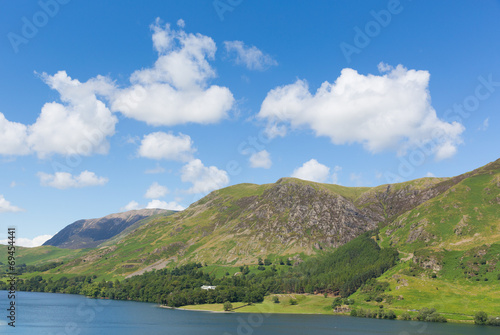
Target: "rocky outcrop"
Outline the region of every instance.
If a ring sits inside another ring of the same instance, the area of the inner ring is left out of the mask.
[[[243,232],[247,229],[251,228],[260,232],[260,238],[278,238],[283,245],[297,241],[309,243],[319,250],[322,246],[340,246],[366,231],[376,228],[377,222],[383,218],[368,210],[358,208],[349,200],[339,195],[310,185],[279,180],[275,185],[263,193],[261,197],[257,198],[247,206],[240,218],[240,222],[235,229],[237,233]]]

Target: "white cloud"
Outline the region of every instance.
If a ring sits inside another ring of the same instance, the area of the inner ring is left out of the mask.
[[[99,177],[93,172],[85,170],[79,176],[74,176],[69,173],[65,172],[57,172],[53,175],[42,172],[37,173],[39,178],[42,186],[47,186],[59,189],[75,188],[79,188],[91,186],[97,186],[106,184],[108,182],[108,178],[103,177]]]
[[[27,126],[22,124],[8,121],[1,112],[0,115],[0,155],[25,155],[35,152],[39,158],[47,158],[53,154],[89,156],[95,153],[106,154],[110,148],[107,139],[115,133],[115,125],[118,120],[97,96],[108,96],[114,91],[114,85],[108,78],[100,76],[90,79],[86,82],[82,83],[75,79],[71,79],[63,70],[51,76],[44,73],[40,76],[46,84],[58,92],[62,103],[55,102],[45,103],[35,123]]]
[[[185,26],[185,21],[183,19],[179,19],[177,22],[177,24],[180,28],[184,28]]]
[[[63,70],[52,76],[43,73],[42,79],[53,89],[59,93],[63,103],[51,102],[44,105],[36,122],[28,127],[28,144],[42,159],[54,153],[65,155],[77,154],[83,156],[88,156],[95,153],[106,154],[110,148],[106,138],[115,134],[115,125],[118,121],[102,101],[98,100],[96,95],[109,95],[114,89],[113,85],[108,78],[100,76],[90,79],[86,82],[82,83],[75,79],[71,79]]]
[[[182,167],[181,172],[181,180],[184,182],[189,182],[194,185],[186,192],[191,193],[206,193],[223,187],[229,184],[229,177],[226,171],[221,170],[214,166],[207,167],[198,159],[194,159]]]
[[[369,151],[374,153],[386,150],[395,150],[402,156],[408,149],[432,143],[435,159],[448,158],[456,152],[458,145],[462,142],[461,135],[465,128],[457,122],[449,123],[439,119],[430,103],[430,94],[428,90],[430,74],[426,71],[408,70],[399,64],[395,69],[383,63],[379,69],[386,74],[376,75],[362,75],[352,69],[344,69],[334,83],[324,82],[315,94],[311,94],[307,83],[303,80],[271,90],[263,101],[258,117],[268,120],[268,135],[284,136],[285,132],[281,127],[299,128],[304,127],[312,129],[317,136],[328,136],[334,144],[360,143]]]
[[[158,164],[157,164],[155,168],[145,170],[145,173],[148,174],[157,174],[164,173],[166,170]]]
[[[51,235],[41,235],[32,239],[24,238],[16,238],[16,246],[27,247],[37,247],[42,245],[51,238],[54,237]],[[7,245],[9,241],[7,239],[3,240],[0,240],[0,244],[2,244]]]
[[[196,150],[192,147],[193,142],[189,136],[181,133],[177,136],[170,133],[156,132],[144,136],[141,143],[138,153],[139,156],[158,160],[162,159],[182,161],[188,161],[192,159],[192,155]]]
[[[17,185],[16,181],[12,181],[10,184],[10,187],[13,188],[17,186]]]
[[[5,199],[3,195],[0,195],[0,213],[11,212],[17,212],[24,211],[23,209],[13,205],[7,200]]]
[[[431,172],[427,172],[426,177],[437,177]]]
[[[253,168],[263,168],[268,169],[271,167],[272,163],[269,152],[265,150],[263,150],[256,153],[252,154],[250,158],[249,157],[250,165]]]
[[[264,53],[255,46],[247,46],[241,41],[225,41],[224,43],[227,54],[233,56],[236,64],[242,64],[246,66],[249,70],[258,70],[262,71],[272,66],[279,65],[270,55]]]
[[[330,168],[320,163],[316,159],[312,159],[306,162],[300,167],[294,170],[291,176],[292,177],[310,181],[324,183],[322,182],[327,182],[330,172]]]
[[[149,188],[144,196],[146,198],[151,199],[156,198],[160,198],[164,196],[168,193],[168,191],[167,187],[160,185],[156,182],[154,182]]]
[[[229,110],[233,107],[234,97],[228,88],[215,85],[209,86],[209,81],[216,76],[215,71],[207,61],[214,59],[216,48],[215,42],[209,37],[199,34],[189,34],[182,30],[182,23],[178,31],[171,29],[169,23],[162,27],[158,18],[151,27],[153,31],[153,44],[159,55],[153,67],[136,71],[130,76],[131,86],[122,90],[118,90],[112,98],[112,107],[113,111],[119,111],[128,117],[143,121],[151,125],[165,125],[169,126],[188,123],[208,124],[217,122],[226,117]]]
[[[146,208],[158,208],[170,210],[181,211],[185,209],[186,208],[174,201],[170,202],[167,202],[155,199],[151,201],[147,204]]]
[[[26,155],[31,153],[31,149],[29,147],[27,143],[27,128],[24,124],[9,121],[5,118],[4,114],[0,113],[0,155]]]
[[[139,203],[133,200],[119,210],[124,211],[136,210],[141,209]]]

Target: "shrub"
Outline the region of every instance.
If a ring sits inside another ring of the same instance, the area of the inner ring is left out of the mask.
[[[400,319],[403,320],[408,321],[412,319],[411,315],[407,312],[403,312],[405,313],[401,314]]]
[[[489,316],[491,317],[488,318],[487,325],[494,326],[500,326],[500,317],[496,316],[498,317]]]
[[[422,308],[419,312],[416,318],[418,321],[435,322],[447,322],[446,318],[445,318],[439,314],[438,314],[434,308],[429,309],[427,308]]]
[[[396,319],[397,317],[394,311],[390,310],[388,310],[385,315],[386,318],[392,320]]]
[[[337,299],[336,297],[332,303],[332,308],[334,309],[342,304],[342,299],[339,297],[337,297]]]
[[[476,313],[474,317],[474,323],[478,325],[484,325],[487,323],[488,319],[488,315],[484,311],[480,311]]]
[[[298,300],[296,299],[290,298],[289,301],[290,305],[296,305],[298,304]]]
[[[223,306],[224,310],[225,311],[229,311],[233,309],[233,308],[232,304],[228,301],[226,301]]]
[[[280,301],[278,297],[277,296],[273,296],[273,299],[272,297],[273,302],[277,304],[278,303],[280,303]]]

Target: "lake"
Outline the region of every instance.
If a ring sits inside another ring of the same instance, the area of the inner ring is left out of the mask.
[[[225,313],[215,313],[165,309],[151,303],[90,299],[83,296],[47,293],[17,292],[16,299],[16,328],[8,327],[7,310],[9,302],[6,291],[0,291],[0,307],[2,311],[0,321],[0,334],[48,334],[60,335],[81,334],[131,335],[142,334],[169,334],[182,335],[186,334],[229,335],[236,334],[240,335],[257,334],[267,335],[276,334],[298,335],[307,334],[347,334],[351,335],[382,334],[408,335],[412,334],[453,335],[465,334],[470,335],[479,335],[499,334],[499,328],[468,325],[444,324],[356,318],[344,316]]]

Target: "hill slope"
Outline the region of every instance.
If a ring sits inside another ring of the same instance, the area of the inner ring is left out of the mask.
[[[79,220],[67,226],[50,239],[43,244],[44,246],[48,245],[71,249],[93,248],[115,236],[132,225],[148,217],[159,214],[170,214],[174,212],[162,209],[143,209],[139,210],[134,210],[121,213],[113,214],[97,219]]]
[[[161,268],[170,263],[203,262],[214,264],[238,266],[244,264],[255,263],[258,257],[295,256],[301,254],[301,258],[342,245],[366,231],[381,228],[384,235],[398,220],[445,194],[457,194],[450,190],[495,170],[497,163],[453,178],[424,178],[403,183],[367,188],[354,188],[310,182],[292,178],[283,178],[272,184],[259,185],[251,184],[241,184],[214,191],[185,210],[169,216],[151,219],[139,227],[129,229],[114,239],[63,266],[62,271],[76,273],[103,273],[123,276],[142,273],[141,269]],[[384,236],[382,243],[391,243]],[[404,242],[399,249],[405,250]]]

